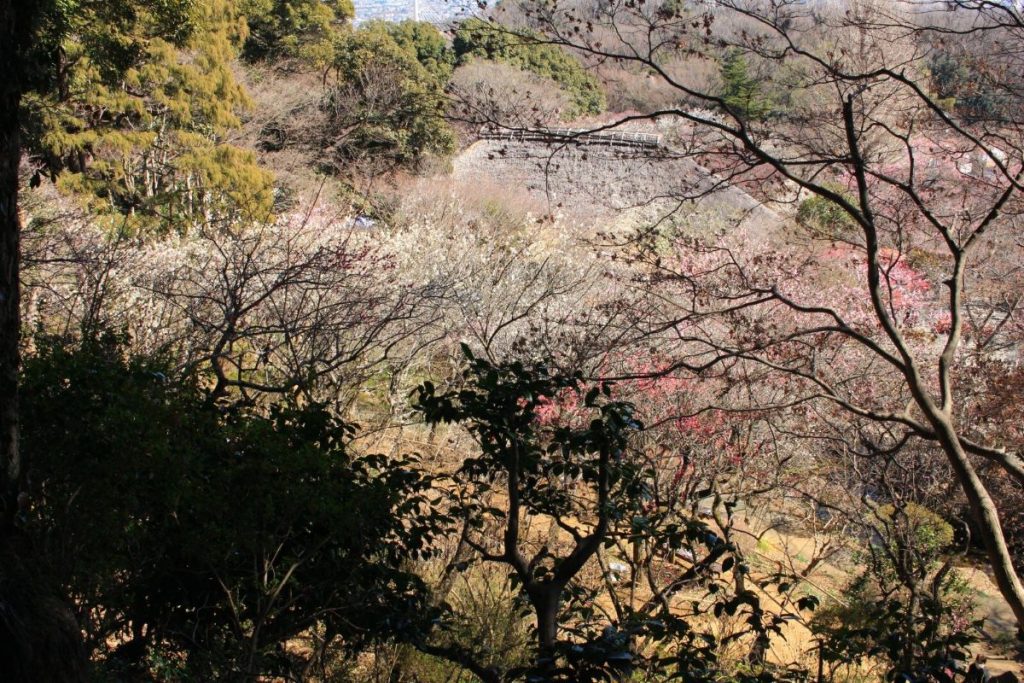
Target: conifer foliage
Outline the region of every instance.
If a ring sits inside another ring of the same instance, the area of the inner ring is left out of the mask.
[[[234,0],[205,0],[201,2],[71,2],[49,3],[38,30],[35,83],[24,99],[26,143],[38,180],[48,175],[66,191],[79,195],[92,210],[129,218],[132,228],[166,227],[172,223],[179,231],[199,222],[225,218],[258,217],[269,212],[272,202],[272,176],[258,167],[251,153],[225,143],[226,134],[240,124],[239,114],[250,104],[230,65],[249,29]]]
[[[764,94],[758,81],[750,72],[750,67],[747,60],[741,52],[731,50],[726,56],[722,64],[722,79],[724,83],[724,90],[723,97],[725,104],[741,118],[748,120],[755,120],[762,119],[772,111],[772,105],[770,99]]]
[[[244,46],[244,55],[251,60],[285,57],[292,57],[312,61],[322,65],[330,62],[333,51],[333,42],[341,32],[347,28],[355,13],[351,0],[332,0],[325,2],[318,0],[243,0],[242,9],[248,20],[250,32]]]

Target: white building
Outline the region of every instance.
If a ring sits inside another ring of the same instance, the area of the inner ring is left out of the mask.
[[[356,24],[372,20],[399,21],[410,19],[425,21],[436,24],[446,24],[479,13],[479,3],[475,0],[354,0]]]

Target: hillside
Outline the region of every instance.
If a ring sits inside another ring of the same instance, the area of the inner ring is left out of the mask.
[[[1024,17],[1015,3],[858,0],[503,0],[484,15],[474,0],[0,0],[0,683],[1013,683],[1024,673]]]
[[[730,223],[735,221],[741,230],[752,228],[766,241],[785,219],[739,188],[725,183],[690,158],[674,154],[670,149],[656,152],[619,150],[599,146],[528,143],[483,140],[474,143],[455,159],[453,176],[456,182],[468,185],[481,179],[508,184],[526,191],[548,205],[549,212],[580,222],[631,220],[648,220],[659,211],[671,212],[679,197],[691,196],[700,199],[701,211]]]

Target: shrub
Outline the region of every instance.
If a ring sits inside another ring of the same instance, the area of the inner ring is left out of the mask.
[[[854,220],[840,205],[829,199],[818,195],[814,195],[800,202],[797,212],[797,221],[802,225],[810,229],[819,236],[830,238],[844,238],[856,227]],[[853,200],[844,188],[834,185],[827,185],[826,187],[853,202]]]
[[[879,658],[885,662],[892,680],[905,673],[912,680],[940,674],[954,660],[966,660],[968,646],[976,640],[978,624],[970,622],[972,607],[967,586],[944,558],[954,539],[953,528],[938,515],[917,504],[909,503],[898,507],[891,504],[879,507],[872,514],[875,536],[863,558],[867,568],[846,590],[847,603],[822,610],[812,622],[812,630],[820,640],[822,659],[834,664],[855,664],[867,658]]]
[[[262,675],[295,675],[311,662],[286,648],[288,641],[307,633],[321,634],[320,654],[414,632],[419,619],[429,619],[422,583],[401,566],[423,553],[441,518],[418,517],[430,481],[409,462],[349,454],[347,441],[353,430],[319,405],[213,409],[195,388],[169,379],[169,369],[158,361],[125,357],[118,337],[107,334],[75,345],[53,339],[40,340],[39,352],[26,360],[24,372],[24,451],[31,464],[36,503],[26,524],[46,558],[42,564],[71,598],[93,654],[110,676],[161,667],[204,680],[249,679]]]

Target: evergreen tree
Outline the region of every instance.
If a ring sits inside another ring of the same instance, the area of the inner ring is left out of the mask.
[[[242,10],[247,18],[250,32],[244,47],[245,58],[252,60],[281,57],[299,58],[322,67],[331,63],[335,40],[348,29],[355,12],[352,0],[242,0]]]
[[[36,60],[41,66],[34,88],[24,99],[28,148],[42,174],[47,173],[64,190],[81,195],[93,211],[129,217],[130,227],[186,230],[190,225],[216,218],[263,217],[272,207],[272,176],[258,167],[252,154],[224,143],[226,134],[241,123],[237,114],[250,104],[246,92],[233,75],[231,64],[248,29],[233,0],[176,1],[143,3],[54,2],[43,16],[39,51],[54,58]]]
[[[730,51],[726,56],[722,66],[722,79],[724,83],[723,99],[730,110],[742,119],[747,120],[757,120],[762,119],[772,111],[772,104],[770,100],[764,93],[758,80],[750,75],[747,60],[740,51]]]

